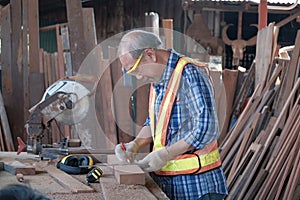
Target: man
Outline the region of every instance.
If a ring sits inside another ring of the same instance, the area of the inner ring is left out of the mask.
[[[128,33],[122,37],[119,47],[119,57],[124,71],[128,74],[134,75],[139,79],[146,82],[151,82],[149,105],[149,116],[139,134],[133,141],[127,143],[122,147],[120,144],[115,147],[116,156],[121,160],[126,161],[128,160],[133,161],[138,150],[142,147],[153,142],[153,151],[144,158],[136,162],[147,172],[151,172],[151,176],[167,195],[171,199],[223,199],[227,193],[226,181],[221,166],[220,156],[216,140],[218,139],[219,131],[216,109],[214,99],[214,92],[212,84],[207,71],[204,65],[188,58],[182,56],[173,50],[167,50],[162,48],[162,43],[158,36],[149,32],[139,30],[135,30]]]
[[[33,189],[24,185],[18,184],[10,184],[0,189],[0,199],[7,200],[50,200],[52,199],[48,196],[39,192],[39,191]]]

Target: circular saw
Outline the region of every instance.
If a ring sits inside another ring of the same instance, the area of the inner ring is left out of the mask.
[[[45,128],[50,121],[54,119],[64,124],[71,125],[78,123],[85,118],[87,114],[89,109],[90,95],[90,91],[80,83],[73,80],[66,79],[58,81],[51,85],[45,92],[40,102],[30,109],[30,115],[25,127],[29,136],[34,137],[38,137],[42,135]]]
[[[46,118],[55,118],[59,122],[64,124],[71,125],[78,123],[83,120],[88,112],[89,108],[89,90],[85,88],[82,84],[73,80],[63,80],[55,83],[50,86],[45,92],[41,101],[42,102],[57,93],[62,93],[59,98],[60,98],[60,103],[65,104],[60,106],[58,110],[56,105],[49,108],[51,109],[44,109],[42,112]]]

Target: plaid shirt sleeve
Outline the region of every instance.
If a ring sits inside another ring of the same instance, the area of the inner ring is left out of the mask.
[[[190,128],[185,134],[184,138],[187,143],[193,146],[197,149],[202,149],[207,144],[211,142],[219,137],[219,130],[217,114],[214,99],[214,92],[213,88],[212,83],[208,75],[200,68],[190,64],[185,67],[182,78],[182,91],[184,94],[184,98],[186,109],[188,113],[182,113],[182,117],[186,116],[191,119],[191,123]]]

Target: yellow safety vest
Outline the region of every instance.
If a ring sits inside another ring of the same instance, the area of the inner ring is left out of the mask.
[[[178,62],[171,77],[163,99],[159,109],[158,118],[157,123],[155,119],[154,103],[156,98],[156,94],[153,90],[153,87],[150,88],[149,106],[150,126],[154,143],[153,150],[157,150],[165,147],[166,135],[168,125],[174,101],[175,101],[181,78],[183,69],[188,63],[192,63],[197,66],[202,67],[208,72],[208,71],[204,64],[195,61],[189,58],[185,57],[181,57]],[[206,145],[204,149],[198,150],[191,154],[183,154],[177,157],[170,161],[159,171],[155,172],[156,174],[161,175],[169,175],[192,174],[202,173],[204,172],[221,166],[221,161],[217,142],[216,140]]]

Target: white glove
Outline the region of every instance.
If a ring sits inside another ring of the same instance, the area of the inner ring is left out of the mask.
[[[137,144],[133,141],[132,141],[128,143],[123,144],[125,145],[126,151],[123,150],[121,146],[121,144],[116,145],[115,148],[115,153],[118,159],[122,161],[131,162],[133,161],[137,152],[139,148]]]
[[[160,170],[161,168],[167,164],[167,162],[173,158],[174,157],[170,155],[166,148],[163,148],[152,152],[145,157],[145,158],[141,160],[136,163],[137,164],[146,172],[151,172]]]

